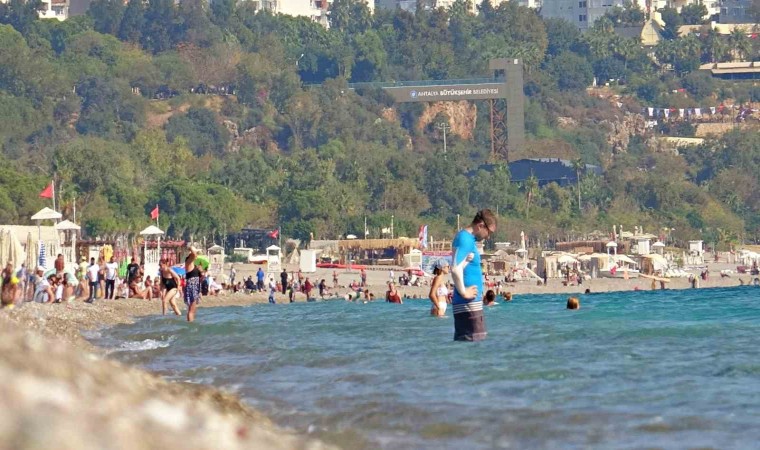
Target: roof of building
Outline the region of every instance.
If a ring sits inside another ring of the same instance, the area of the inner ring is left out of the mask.
[[[760,73],[760,61],[754,61],[752,62],[737,62],[715,63],[702,64],[699,70],[709,70],[713,75],[726,74],[753,73]]]
[[[618,35],[627,38],[636,39],[644,46],[655,46],[662,38],[662,27],[655,21],[650,19],[639,25],[614,27],[614,32]]]
[[[706,32],[711,28],[721,35],[730,35],[735,29],[739,29],[748,34],[756,34],[760,28],[760,24],[746,23],[729,24],[725,23],[710,23],[712,24],[696,25],[684,25],[679,27],[678,30],[679,35],[682,36],[692,33],[699,33]]]

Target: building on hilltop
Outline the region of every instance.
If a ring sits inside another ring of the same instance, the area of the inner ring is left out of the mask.
[[[38,11],[38,15],[40,19],[56,19],[60,21],[66,20],[69,16],[69,0],[41,0],[43,8]]]
[[[417,7],[417,0],[377,0],[376,4],[377,8],[392,9],[402,9],[413,13]],[[426,8],[433,9],[441,8],[448,9],[456,0],[426,0]],[[537,9],[541,7],[541,0],[517,0],[518,5],[530,8]],[[471,10],[473,13],[477,12],[477,8],[482,2],[482,0],[475,0],[471,2]],[[494,7],[509,0],[492,0],[491,2]]]
[[[737,23],[751,23],[756,20],[751,11],[753,0],[721,0],[719,8],[719,22],[733,24]]]
[[[536,158],[532,159],[522,159],[508,163],[510,178],[512,182],[522,183],[532,176],[536,178],[539,186],[542,187],[553,182],[563,187],[578,183],[577,174],[571,161],[557,158]],[[586,164],[583,173],[601,175],[603,170],[598,166]]]
[[[329,15],[329,10],[332,0],[246,0],[253,4],[255,10],[266,10],[276,14],[283,14],[293,16],[300,16],[307,17],[316,22],[326,27],[329,25],[328,19]],[[375,0],[366,0],[365,2],[369,8],[370,12],[374,12]]]
[[[543,0],[540,12],[541,16],[545,18],[555,18],[564,19],[570,23],[576,25],[580,31],[584,31],[591,27],[596,20],[602,17],[609,11],[616,7],[623,7],[624,0]]]

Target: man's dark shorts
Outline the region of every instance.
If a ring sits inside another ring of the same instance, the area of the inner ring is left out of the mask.
[[[487,334],[484,319],[483,311],[465,312],[454,314],[455,333],[454,338],[455,341],[477,341],[484,340]]]

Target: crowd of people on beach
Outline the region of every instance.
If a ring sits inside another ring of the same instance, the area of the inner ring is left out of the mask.
[[[23,263],[19,270],[14,270],[13,262],[9,261],[2,272],[2,306],[11,308],[20,303],[26,302],[70,304],[78,299],[91,304],[98,300],[112,300],[124,298],[134,298],[146,300],[160,299],[162,314],[166,314],[169,309],[177,316],[182,315],[178,299],[183,299],[187,309],[187,321],[193,321],[202,297],[219,295],[227,292],[248,294],[268,293],[268,303],[277,303],[278,293],[286,297],[288,302],[293,303],[300,294],[308,301],[342,298],[348,301],[365,303],[377,301],[368,284],[366,269],[361,268],[359,278],[344,286],[340,284],[337,270],[332,273],[332,287],[324,278],[314,280],[300,272],[288,272],[284,267],[278,278],[273,274],[267,275],[262,268],[244,280],[236,280],[237,272],[232,264],[227,278],[218,283],[202,264],[197,264],[199,251],[190,245],[182,276],[165,260],[160,260],[158,273],[152,276],[145,273],[145,268],[134,256],[126,267],[126,276],[119,276],[119,265],[114,258],[82,258],[74,273],[65,270],[63,254],[57,255],[52,271],[38,265],[31,274]],[[490,280],[483,274],[476,242],[486,239],[496,231],[496,217],[489,209],[478,211],[471,223],[456,234],[452,243],[452,263],[443,258],[434,262],[428,297],[431,303],[430,316],[444,317],[450,308],[453,312],[455,328],[454,340],[475,341],[484,339],[487,335],[483,314],[483,307],[496,306],[497,296],[508,302],[512,300],[512,294],[504,289],[511,280]],[[427,286],[428,281],[410,271],[403,271],[397,280],[394,270],[390,268],[384,300],[389,303],[402,304],[404,297],[397,286]],[[698,287],[699,280],[707,281],[710,273],[706,269],[698,275],[692,275],[689,279],[692,288]],[[580,301],[575,297],[569,297],[566,309],[580,309]],[[741,285],[750,284],[760,287],[760,280],[756,277],[750,282],[741,281]],[[566,282],[570,282],[573,275],[569,270],[565,275]],[[544,286],[547,282],[545,270],[542,274]],[[337,292],[342,289],[349,290],[343,296]],[[757,266],[753,266],[751,274],[756,274]],[[652,278],[652,290],[656,281]]]

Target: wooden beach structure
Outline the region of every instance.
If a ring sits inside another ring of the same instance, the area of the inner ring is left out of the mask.
[[[356,264],[377,265],[402,265],[404,255],[409,254],[413,249],[420,250],[420,241],[416,238],[399,237],[392,239],[351,239],[339,240],[337,244],[342,263],[347,263],[351,262]]]

